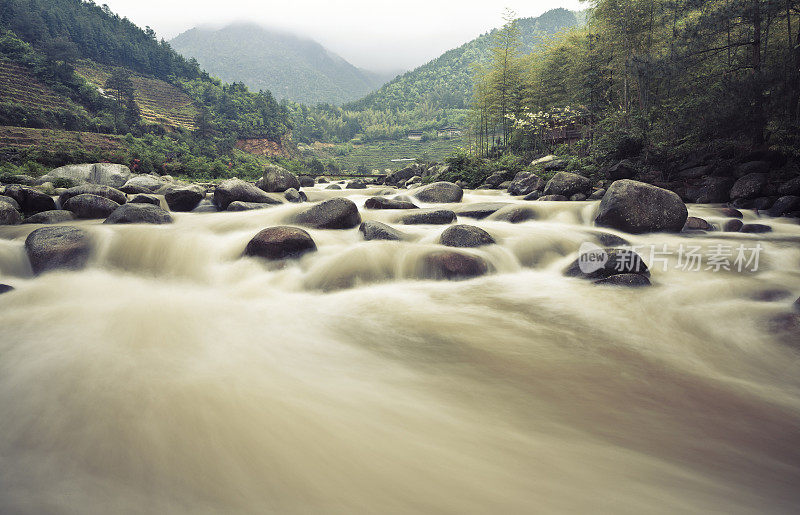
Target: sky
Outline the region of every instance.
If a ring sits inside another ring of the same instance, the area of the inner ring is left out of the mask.
[[[489,0],[331,0],[95,0],[97,4],[107,4],[115,13],[128,18],[141,27],[150,26],[161,37],[168,40],[195,26],[220,26],[237,21],[247,21],[290,31],[317,41],[359,67],[382,72],[412,69],[502,24],[504,10],[509,7],[520,17],[537,16],[551,9],[559,7],[575,10],[586,8],[579,0],[504,0],[497,4]]]

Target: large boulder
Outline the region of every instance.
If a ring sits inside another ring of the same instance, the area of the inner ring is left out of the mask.
[[[792,179],[785,182],[778,187],[778,193],[783,196],[800,195],[800,177],[796,177]]]
[[[127,193],[136,193],[155,192],[167,184],[167,181],[158,176],[146,174],[135,176],[129,179],[120,189]]]
[[[751,174],[766,174],[770,171],[771,165],[768,161],[752,161],[743,163],[734,169],[734,175],[737,177],[742,177]]]
[[[50,171],[39,179],[40,182],[51,182],[57,179],[65,179],[76,185],[88,182],[95,164],[89,163],[83,164],[76,164],[61,166]]]
[[[295,222],[300,224],[322,229],[346,229],[354,227],[361,223],[361,218],[357,206],[351,200],[343,198],[333,198],[320,203],[301,213],[295,217]]]
[[[419,189],[414,195],[418,199],[423,202],[436,203],[450,203],[461,202],[463,195],[463,189],[454,183],[446,182],[435,182]]]
[[[490,271],[489,265],[481,257],[454,251],[446,250],[429,253],[423,257],[423,277],[430,279],[463,280],[485,275]]]
[[[607,173],[611,180],[630,179],[636,175],[636,167],[629,160],[623,160],[608,168]]]
[[[0,202],[5,202],[13,206],[17,211],[21,211],[21,208],[19,204],[14,198],[4,195],[0,195]]]
[[[261,231],[249,241],[244,251],[245,255],[265,258],[271,260],[279,260],[299,257],[306,253],[318,250],[316,245],[308,232],[300,228],[287,226],[278,226],[265,229]]]
[[[419,167],[415,164],[397,171],[393,172],[388,175],[385,180],[385,184],[390,185],[398,185],[403,184],[414,176],[419,175]]]
[[[485,180],[483,184],[491,188],[497,188],[503,183],[507,181],[511,181],[515,178],[515,173],[511,171],[502,170],[489,175]]]
[[[84,268],[90,257],[93,249],[93,245],[89,234],[85,231],[76,227],[66,226],[57,226],[37,229],[29,234],[25,242],[25,248],[34,274],[40,274],[47,271],[60,269],[77,270]]]
[[[103,197],[113,201],[118,204],[122,204],[126,203],[126,194],[120,190],[108,186],[91,184],[82,185],[70,188],[63,192],[59,197],[59,202],[62,207],[73,197],[84,194],[89,194]]]
[[[739,178],[734,184],[730,191],[730,197],[732,200],[743,199],[750,199],[758,197],[766,185],[768,178],[766,174],[760,173],[749,173]]]
[[[268,194],[262,189],[252,184],[237,178],[232,178],[221,182],[217,186],[214,192],[214,202],[220,210],[226,210],[231,202],[237,201],[246,202],[272,204],[280,204],[281,202]]]
[[[313,177],[306,175],[300,175],[298,178],[301,187],[312,187],[315,185],[315,181]]]
[[[174,222],[171,215],[166,211],[158,206],[145,203],[129,203],[119,207],[110,214],[103,223],[108,224],[136,224],[140,223],[149,224],[165,224]]]
[[[449,227],[441,234],[439,242],[443,245],[451,247],[460,247],[464,248],[477,247],[496,243],[493,237],[487,232],[481,228],[469,225],[460,224]]]
[[[407,225],[418,225],[423,224],[440,225],[449,224],[455,221],[457,217],[454,211],[448,210],[433,210],[431,211],[426,211],[410,214],[405,216],[400,219],[400,223]]]
[[[164,195],[166,203],[172,211],[183,212],[192,211],[205,197],[205,192],[200,186],[189,186],[181,187],[171,187]]]
[[[71,198],[62,206],[67,210],[71,211],[77,218],[88,219],[94,219],[105,218],[115,211],[121,205],[107,198],[92,194],[81,194]]]
[[[14,287],[11,286],[6,284],[0,284],[0,294],[6,293],[10,292],[14,290]]]
[[[23,214],[27,216],[37,213],[56,209],[55,202],[52,197],[27,186],[17,185],[8,185],[5,189],[5,195],[14,199],[20,207]]]
[[[360,225],[359,230],[366,241],[375,240],[379,240],[400,241],[406,238],[406,235],[400,231],[384,223],[376,221],[365,221]]]
[[[624,273],[622,274],[616,274],[603,279],[595,280],[594,284],[598,285],[627,287],[634,288],[650,286],[651,284],[650,280],[645,275],[630,273]]]
[[[15,225],[21,223],[22,219],[22,216],[14,206],[8,202],[0,201],[0,225]]]
[[[543,191],[543,195],[562,195],[568,198],[577,193],[581,193],[588,196],[591,192],[592,187],[592,183],[590,179],[574,173],[568,172],[558,172],[547,183]]]
[[[119,188],[123,186],[133,175],[128,167],[124,165],[111,163],[96,163],[93,167],[88,182],[99,185],[104,185]]]
[[[780,217],[800,210],[800,196],[785,196],[778,198],[768,211],[769,216],[774,217]]]
[[[728,201],[730,190],[733,184],[733,180],[729,178],[709,176],[701,179],[699,184],[687,186],[685,194],[686,201],[696,203],[722,203]]]
[[[272,206],[273,204],[268,203],[252,202],[234,201],[229,204],[226,210],[230,212],[238,212],[262,209]]]
[[[568,277],[575,277],[592,280],[603,279],[619,274],[637,274],[647,276],[651,275],[641,256],[629,248],[604,248],[589,244],[585,247],[582,247],[578,258],[573,261],[564,271],[564,275]]]
[[[277,165],[268,165],[262,177],[257,183],[257,187],[267,192],[276,192],[281,193],[291,188],[300,189],[301,185],[297,177],[292,173]]]
[[[407,201],[379,196],[370,198],[365,201],[365,209],[417,209],[418,207],[414,203]]]
[[[52,210],[38,213],[25,219],[24,223],[39,224],[53,224],[66,222],[74,220],[75,216],[71,211],[65,210]]]
[[[682,230],[688,216],[688,212],[685,204],[677,194],[668,190],[636,181],[626,179],[613,182],[601,201],[595,221],[595,225],[608,227],[631,233],[663,232],[678,232]]]
[[[514,196],[527,195],[534,192],[541,191],[545,186],[545,181],[535,174],[531,172],[519,172],[514,177],[507,190],[509,194]]]
[[[160,206],[160,199],[158,196],[150,194],[136,194],[128,203],[139,204],[149,204],[157,206]]]

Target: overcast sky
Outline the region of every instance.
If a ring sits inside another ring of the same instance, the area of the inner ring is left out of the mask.
[[[411,69],[489,30],[502,24],[502,12],[507,7],[513,9],[519,17],[537,16],[552,8],[563,7],[574,10],[586,8],[579,0],[503,0],[499,3],[483,0],[284,0],[94,0],[99,4],[106,3],[115,12],[142,27],[149,25],[162,37],[168,40],[182,32],[198,25],[222,25],[235,21],[249,21],[294,32],[316,40],[357,66],[380,71]]]

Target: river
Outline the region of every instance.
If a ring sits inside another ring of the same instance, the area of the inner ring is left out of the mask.
[[[0,280],[16,289],[0,296],[0,512],[41,514],[170,513],[649,513],[797,513],[800,508],[800,349],[797,330],[773,332],[770,319],[789,314],[800,291],[800,225],[786,219],[759,219],[774,229],[768,234],[619,235],[643,249],[661,249],[660,262],[651,264],[653,287],[632,289],[600,286],[561,273],[592,234],[596,202],[523,202],[496,191],[468,191],[459,209],[474,203],[499,202],[530,206],[536,218],[518,224],[500,220],[502,210],[482,220],[458,219],[489,231],[498,244],[467,250],[491,263],[491,274],[466,281],[427,281],[420,259],[437,248],[443,225],[399,226],[413,241],[364,241],[358,230],[309,230],[319,249],[281,267],[241,255],[249,239],[262,228],[280,224],[305,206],[292,204],[238,213],[174,214],[175,224],[160,226],[113,226],[75,221],[92,234],[98,246],[87,269],[79,272],[52,272],[33,278],[23,244],[33,225],[0,227]],[[757,270],[685,269],[679,256],[684,247],[725,248],[761,247]],[[359,205],[362,218],[393,223],[399,212],[363,210],[364,200],[384,188],[334,191],[307,188],[310,201],[346,195]],[[720,225],[726,220],[715,206],[689,206],[690,214]],[[758,217],[745,210],[745,222]]]

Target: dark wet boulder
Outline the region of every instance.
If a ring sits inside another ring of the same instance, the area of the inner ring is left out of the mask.
[[[419,225],[423,224],[438,225],[450,224],[456,220],[456,213],[450,210],[434,210],[410,214],[403,217],[399,220],[402,224],[411,225]]]
[[[778,194],[785,196],[800,195],[800,177],[796,177],[792,179],[785,182],[778,187]]]
[[[145,194],[149,194],[153,192],[146,188],[140,186],[130,185],[125,185],[118,189],[124,193],[130,195]]]
[[[402,169],[391,173],[387,176],[385,180],[385,184],[390,185],[399,185],[403,184],[410,179],[418,174],[419,169],[415,164],[410,166]]]
[[[256,184],[261,190],[268,192],[276,192],[281,193],[291,188],[299,189],[301,186],[297,177],[292,173],[276,165],[269,165],[265,171],[262,177]]]
[[[683,179],[699,179],[710,175],[713,171],[713,167],[710,165],[701,165],[683,169],[678,172],[678,176]]]
[[[721,215],[726,217],[742,219],[744,214],[739,210],[734,208],[728,207],[724,208],[720,208],[719,211]]]
[[[622,160],[606,170],[608,176],[611,180],[630,179],[636,175],[636,168],[629,160]]]
[[[284,193],[284,198],[288,201],[294,203],[298,203],[303,201],[303,198],[298,190],[294,188],[289,188]]]
[[[454,210],[458,216],[476,219],[483,219],[496,212],[510,205],[509,203],[503,202],[489,202],[483,203],[468,204],[458,207]]]
[[[447,251],[438,251],[425,255],[422,262],[423,268],[423,276],[430,279],[463,280],[481,276],[486,274],[491,270],[486,261],[480,257],[459,252]]]
[[[31,187],[13,184],[5,187],[5,195],[14,199],[20,207],[22,213],[27,216],[44,211],[55,210],[56,206],[55,201],[50,196],[38,191]]]
[[[170,210],[180,212],[188,212],[193,210],[205,197],[205,191],[201,188],[197,186],[188,186],[184,187],[172,187],[164,195],[165,200]]]
[[[33,272],[37,275],[47,271],[60,269],[77,270],[85,267],[92,253],[93,245],[89,234],[85,231],[76,227],[66,226],[57,226],[37,229],[29,234],[25,242],[25,247]]]
[[[351,181],[346,184],[346,189],[366,189],[368,185],[364,182],[360,180],[355,180],[357,181]]]
[[[531,208],[523,206],[517,206],[506,209],[504,209],[496,214],[493,218],[495,220],[504,221],[512,223],[521,223],[530,220],[536,219],[537,215],[536,211]]]
[[[0,202],[5,202],[13,206],[17,211],[21,211],[21,208],[18,202],[13,198],[9,196],[4,195],[0,195]]]
[[[602,279],[619,274],[636,274],[650,276],[648,268],[639,254],[628,248],[604,248],[590,245],[588,248],[582,247],[580,255],[564,271],[564,275],[571,277],[577,277],[587,279]]]
[[[678,232],[682,230],[688,216],[688,212],[684,203],[677,194],[671,191],[647,184],[631,180],[621,180],[613,182],[601,201],[595,221],[595,225],[608,227],[635,234],[651,232]]]
[[[262,189],[252,184],[237,178],[232,178],[221,182],[216,186],[213,196],[214,204],[221,210],[226,210],[231,203],[236,201],[245,202],[276,204],[281,203],[269,195]]]
[[[696,185],[686,186],[685,195],[686,200],[693,203],[718,203],[727,202],[730,197],[730,191],[733,185],[733,179],[722,177],[705,177]]]
[[[750,224],[744,224],[741,228],[739,232],[746,233],[765,233],[772,232],[772,228],[770,226],[763,224],[754,223]]]
[[[301,187],[312,187],[315,185],[315,181],[313,177],[306,175],[301,175],[299,176],[298,177],[298,181]]]
[[[150,194],[136,194],[128,203],[139,204],[151,204],[156,206],[160,206],[160,199],[158,196]]]
[[[316,178],[316,183],[319,184],[324,184],[330,182],[324,177],[321,176]]]
[[[0,225],[16,225],[22,222],[22,216],[16,208],[11,204],[7,202],[0,201]]]
[[[414,195],[418,199],[423,202],[434,203],[453,203],[460,202],[463,197],[463,189],[454,183],[446,182],[436,182],[420,188]]]
[[[591,231],[587,233],[591,236],[604,247],[628,247],[632,244],[627,240],[614,234],[600,231]]]
[[[53,210],[49,211],[46,211],[35,214],[25,219],[23,223],[40,224],[53,224],[66,222],[74,220],[75,216],[71,211],[65,210]]]
[[[602,188],[600,188],[595,190],[589,195],[588,200],[598,200],[602,199],[606,192],[606,189]]]
[[[324,188],[327,190],[340,190],[343,188],[338,184],[330,184]]]
[[[508,187],[508,194],[516,196],[521,196],[528,195],[534,192],[540,192],[545,186],[545,181],[535,174],[531,172],[518,172]]]
[[[387,198],[387,197],[378,196],[376,197],[372,197],[366,200],[364,207],[367,209],[417,209],[418,207],[414,203],[404,200]]]
[[[254,236],[248,243],[244,251],[244,255],[264,258],[270,260],[277,260],[297,258],[307,253],[317,250],[316,244],[308,232],[300,228],[287,226],[278,226],[264,229]]]
[[[753,199],[752,209],[759,211],[765,211],[769,210],[777,199],[773,197],[762,197],[764,196]]]
[[[226,211],[233,212],[249,211],[251,210],[264,209],[272,206],[273,204],[270,203],[252,202],[235,201],[228,204]]]
[[[543,195],[562,195],[568,198],[576,193],[580,193],[588,195],[591,191],[592,183],[590,179],[574,173],[568,172],[558,172],[547,183],[543,191]]]
[[[516,173],[504,170],[502,171],[495,172],[487,177],[484,182],[484,185],[494,189],[498,188],[501,184],[507,181],[512,181]]]
[[[767,175],[760,173],[750,173],[739,178],[734,184],[730,191],[729,195],[732,200],[741,199],[751,199],[759,196],[767,183]]]
[[[773,288],[763,289],[751,293],[748,297],[752,300],[762,302],[773,302],[787,299],[791,297],[791,292],[785,289]]]
[[[685,223],[683,230],[697,230],[708,231],[713,230],[713,226],[708,222],[702,218],[694,217],[688,217]]]
[[[577,193],[569,197],[570,202],[571,201],[583,201],[587,200],[587,195],[586,195],[582,193]]]
[[[777,199],[768,211],[768,215],[772,217],[779,217],[787,215],[800,209],[800,196],[784,196]]]
[[[296,216],[295,221],[300,224],[322,229],[348,229],[356,226],[361,223],[361,216],[355,203],[348,199],[344,198],[333,198],[317,204]]]
[[[91,194],[81,194],[71,198],[62,206],[67,210],[71,211],[77,218],[88,219],[93,219],[106,218],[121,205],[105,197]]]
[[[15,288],[9,285],[5,284],[0,284],[0,294],[8,293],[9,292],[14,290]]]
[[[174,222],[172,216],[166,211],[160,207],[151,204],[135,203],[129,203],[119,207],[107,217],[104,224],[166,224]]]
[[[566,201],[570,200],[566,197],[567,196],[554,194],[552,195],[543,195],[538,198],[538,201]]]
[[[63,208],[70,199],[79,195],[86,194],[94,195],[106,198],[120,205],[126,203],[126,196],[124,192],[113,187],[93,184],[86,184],[70,188],[63,192],[59,197],[59,203]]]
[[[723,226],[723,231],[728,232],[739,232],[742,228],[744,224],[741,220],[737,219],[730,219],[725,222]]]
[[[751,174],[767,174],[771,168],[771,164],[767,161],[749,161],[741,164],[734,169],[734,175],[737,177],[742,177]]]
[[[497,243],[490,234],[481,228],[469,225],[459,224],[447,228],[440,236],[439,243],[446,246],[467,248],[476,247]]]
[[[375,221],[365,221],[360,225],[359,230],[362,234],[365,240],[369,241],[374,240],[379,240],[400,241],[405,239],[406,235],[400,231],[386,224]]]
[[[595,280],[594,283],[596,285],[630,287],[644,287],[652,285],[650,281],[646,276],[640,274],[626,273],[624,274],[615,274],[603,279]]]

